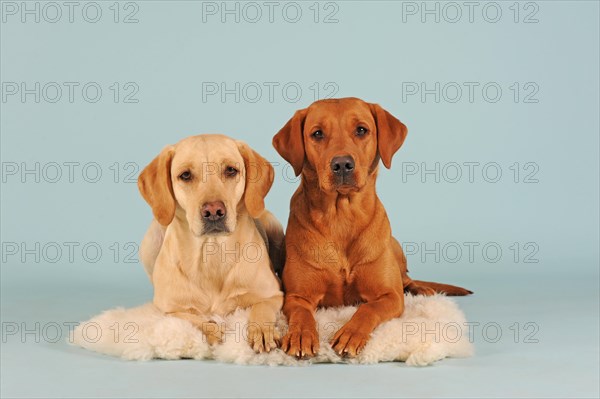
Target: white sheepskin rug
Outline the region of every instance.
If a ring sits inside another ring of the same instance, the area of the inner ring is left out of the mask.
[[[247,343],[245,338],[248,310],[240,310],[218,321],[226,324],[225,335],[221,344],[210,346],[202,333],[187,321],[164,315],[151,304],[129,309],[119,308],[107,311],[77,326],[71,334],[70,342],[93,351],[130,360],[171,359],[213,359],[224,362],[249,365],[306,365],[312,363],[354,363],[370,364],[380,362],[401,361],[412,366],[424,366],[447,357],[466,357],[472,355],[472,345],[469,340],[468,329],[464,315],[453,300],[441,295],[428,297],[405,295],[405,310],[402,316],[382,324],[375,330],[363,351],[355,358],[340,357],[331,348],[328,342],[333,335],[356,312],[356,307],[346,307],[321,309],[316,312],[316,316],[321,344],[318,356],[308,360],[299,360],[289,356],[279,349],[266,353],[256,354]],[[283,335],[287,327],[285,318],[281,313],[276,324]]]

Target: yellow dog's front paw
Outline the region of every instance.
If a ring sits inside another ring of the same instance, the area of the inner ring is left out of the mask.
[[[269,352],[273,349],[277,348],[280,337],[278,331],[273,323],[260,323],[252,322],[247,329],[247,340],[252,349],[257,353]]]
[[[202,323],[202,327],[201,329],[209,345],[213,345],[221,343],[223,338],[223,332],[219,325],[215,322],[211,321],[209,322]]]

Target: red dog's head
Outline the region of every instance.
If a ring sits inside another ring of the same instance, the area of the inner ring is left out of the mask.
[[[275,136],[273,140],[273,145],[280,155],[293,166],[296,175],[302,173],[308,179],[317,179],[320,188],[325,191],[336,191],[342,194],[347,194],[352,191],[359,191],[366,183],[367,179],[377,168],[380,158],[386,167],[390,168],[393,155],[401,146],[407,134],[406,126],[378,105],[368,103],[356,98],[318,100],[305,109],[299,110]]]

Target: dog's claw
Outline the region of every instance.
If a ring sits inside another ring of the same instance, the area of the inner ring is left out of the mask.
[[[358,355],[365,345],[368,340],[368,335],[364,334],[357,330],[344,326],[338,331],[330,342],[333,350],[341,357],[354,357]]]
[[[248,330],[248,337],[247,339],[249,343],[251,348],[257,353],[270,352],[271,349],[277,347],[275,340],[277,333],[272,326],[260,327],[255,322]]]
[[[319,350],[318,335],[317,331],[303,330],[302,331],[294,330],[288,332],[282,339],[282,348],[288,355],[293,356],[299,359],[311,357],[315,355]]]

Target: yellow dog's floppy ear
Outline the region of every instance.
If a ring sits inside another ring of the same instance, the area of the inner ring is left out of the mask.
[[[294,115],[278,133],[273,137],[273,146],[284,159],[292,165],[296,176],[300,175],[303,167],[305,156],[305,152],[303,134],[304,121],[307,113],[307,109],[303,109],[297,111]]]
[[[174,217],[176,205],[172,187],[171,176],[171,167],[174,150],[174,146],[169,146],[164,148],[161,152],[140,174],[138,180],[138,187],[142,196],[152,209],[153,214],[156,219],[161,225],[166,226],[170,224]]]
[[[270,163],[255,151],[250,148],[247,144],[241,141],[237,141],[238,148],[244,160],[245,172],[245,187],[244,202],[249,213],[253,218],[257,218],[261,215],[265,208],[264,199],[272,186],[274,178],[274,168]]]
[[[383,163],[386,168],[390,169],[393,156],[402,145],[407,135],[407,127],[396,118],[377,104],[370,104],[372,114],[376,122],[377,128],[378,151]]]

